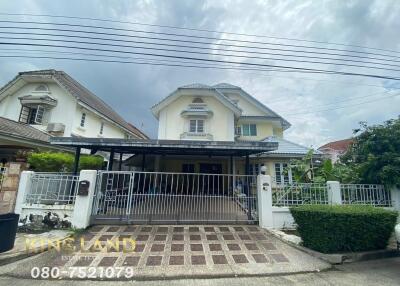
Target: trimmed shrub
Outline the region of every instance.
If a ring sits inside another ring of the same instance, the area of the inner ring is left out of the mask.
[[[72,172],[74,163],[74,155],[69,153],[53,152],[42,152],[40,153],[31,153],[28,157],[28,162],[34,171],[43,172]],[[100,156],[88,155],[81,155],[79,165],[79,169],[88,169],[97,170],[102,168],[103,163],[104,159]]]
[[[304,246],[323,253],[349,252],[373,250],[386,248],[389,239],[396,223],[398,213],[397,212],[369,206],[352,205],[348,206],[341,205],[337,206],[323,205],[306,205],[290,208],[291,213],[298,227],[297,229],[303,241]]]

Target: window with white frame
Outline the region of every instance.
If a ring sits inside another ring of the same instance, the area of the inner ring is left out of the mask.
[[[290,184],[293,182],[292,179],[292,175],[291,171],[288,167],[288,164],[286,163],[276,163],[274,164],[275,170],[275,182],[278,184]]]
[[[242,130],[241,135],[244,136],[257,136],[257,128],[256,124],[242,124]]]
[[[84,127],[85,125],[86,117],[86,113],[83,112],[81,116],[80,125],[80,127]]]
[[[46,111],[45,107],[40,105],[32,106],[27,106],[23,105],[21,108],[20,116],[19,118],[19,122],[30,124],[44,124],[46,120],[45,119]]]
[[[102,135],[104,131],[104,122],[101,122],[100,127],[99,134]]]
[[[204,120],[202,119],[191,119],[189,122],[189,132],[194,133],[204,133]]]

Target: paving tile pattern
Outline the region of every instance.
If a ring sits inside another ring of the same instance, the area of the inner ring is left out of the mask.
[[[159,267],[170,267],[170,268],[187,266],[192,267],[215,267],[239,265],[243,267],[247,265],[266,265],[291,263],[288,257],[280,250],[276,246],[270,236],[261,229],[255,226],[135,226],[130,225],[126,226],[94,226],[82,235],[85,239],[85,245],[86,251],[75,252],[72,259],[68,260],[64,266],[128,266],[140,269]],[[123,238],[131,238],[136,241],[136,246],[133,252],[114,251],[110,252],[100,252],[95,250],[95,241],[100,240],[102,244],[106,244],[108,240],[120,240],[121,246]]]

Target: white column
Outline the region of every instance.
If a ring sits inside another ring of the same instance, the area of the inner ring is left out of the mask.
[[[390,191],[391,193],[391,195],[392,205],[395,210],[400,211],[400,189],[396,188],[397,187],[392,187]],[[400,222],[400,217],[399,220]]]
[[[75,203],[71,222],[72,226],[76,228],[86,228],[89,226],[93,203],[97,176],[97,171],[93,170],[82,170],[80,173],[79,181],[83,181],[85,180],[89,181],[88,195],[76,195]]]
[[[262,174],[257,176],[257,184],[258,206],[259,222],[259,226],[263,228],[273,228],[273,221],[272,202],[272,198],[271,177],[268,175],[264,175]]]
[[[329,204],[339,205],[342,204],[342,199],[340,186],[340,182],[336,181],[327,181],[327,186],[328,198]]]
[[[22,210],[22,205],[23,205],[25,201],[25,197],[27,192],[30,191],[32,183],[32,177],[35,173],[32,171],[23,171],[20,176],[19,184],[16,201],[15,208],[14,212],[17,214],[21,214]]]

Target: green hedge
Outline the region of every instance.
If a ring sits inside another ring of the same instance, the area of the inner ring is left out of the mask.
[[[34,171],[43,172],[69,172],[73,171],[74,159],[74,155],[69,153],[53,152],[42,152],[40,153],[33,153],[29,154],[28,158],[28,162]],[[79,169],[88,169],[97,170],[102,168],[104,159],[100,156],[88,155],[81,155],[79,165]]]
[[[305,205],[290,208],[291,213],[298,227],[297,229],[303,241],[303,246],[325,253],[344,252],[363,251],[379,249],[384,249],[387,245],[388,241],[396,223],[398,212],[387,210],[370,206],[349,206]]]

